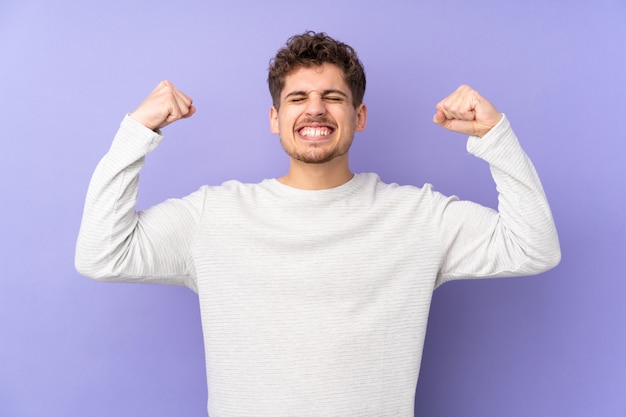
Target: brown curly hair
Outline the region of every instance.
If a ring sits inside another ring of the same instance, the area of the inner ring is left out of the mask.
[[[343,72],[343,76],[351,91],[355,108],[361,104],[365,93],[366,81],[364,68],[354,49],[350,46],[334,39],[323,32],[318,33],[307,31],[302,34],[289,38],[284,47],[279,50],[276,55],[270,62],[268,77],[267,81],[274,106],[278,109],[280,104],[280,95],[284,87],[285,77],[294,71],[302,67],[311,67],[329,63],[338,66]]]

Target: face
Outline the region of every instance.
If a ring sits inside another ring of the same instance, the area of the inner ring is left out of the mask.
[[[272,133],[278,134],[284,149],[292,159],[307,163],[322,164],[341,157],[346,160],[355,132],[360,132],[365,128],[367,112],[364,104],[354,107],[350,89],[343,78],[341,69],[333,64],[326,63],[320,66],[307,68],[303,67],[286,76],[284,87],[281,93],[279,110],[272,106],[270,113],[270,121]]]

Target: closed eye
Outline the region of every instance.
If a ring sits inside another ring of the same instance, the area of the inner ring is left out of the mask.
[[[349,96],[347,94],[340,90],[334,89],[330,89],[332,90],[327,90],[323,92],[322,97],[325,101],[336,103],[342,103],[348,100],[349,100]]]
[[[305,101],[308,96],[307,95],[304,91],[294,91],[284,96],[284,100],[290,103],[299,103]]]
[[[333,89],[324,91],[321,95],[322,100],[332,103],[342,103],[348,101],[349,99],[348,95],[339,90]],[[285,96],[284,100],[290,103],[295,104],[301,103],[305,102],[308,98],[308,93],[301,91],[293,91]]]

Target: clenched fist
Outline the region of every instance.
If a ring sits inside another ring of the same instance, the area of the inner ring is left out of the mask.
[[[437,111],[433,118],[435,123],[452,131],[468,135],[482,137],[498,123],[503,115],[488,101],[477,92],[467,85],[462,85],[454,92],[436,105]]]
[[[141,123],[148,128],[154,130],[160,129],[177,120],[190,117],[194,114],[196,110],[192,103],[192,99],[180,91],[169,81],[162,81],[139,106],[130,115],[131,118]]]

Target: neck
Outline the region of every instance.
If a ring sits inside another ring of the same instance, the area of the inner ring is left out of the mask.
[[[295,188],[309,190],[320,190],[334,188],[344,184],[352,179],[354,175],[350,170],[347,160],[347,155],[344,157],[339,157],[322,164],[317,164],[307,163],[293,159],[290,160],[290,168],[288,173],[284,176],[278,179],[281,183]]]

